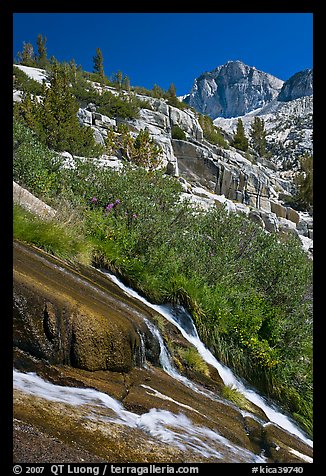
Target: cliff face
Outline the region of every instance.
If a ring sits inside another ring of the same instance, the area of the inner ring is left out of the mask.
[[[220,66],[213,71],[204,73],[195,80],[187,102],[198,111],[209,116],[214,119],[217,117],[234,117],[243,115],[255,109],[262,107],[276,97],[277,97],[283,85],[283,81],[273,76],[246,65],[240,61],[229,61],[224,65]]]
[[[306,96],[311,96],[313,93],[313,69],[307,69],[302,71],[295,74],[284,83],[280,92],[277,99],[284,102],[290,101]]]

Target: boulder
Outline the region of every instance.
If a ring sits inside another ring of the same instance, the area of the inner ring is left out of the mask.
[[[295,223],[296,224],[298,224],[300,220],[300,216],[298,212],[290,207],[286,207],[286,219],[287,219]]]
[[[308,233],[309,233],[307,222],[304,220],[300,219],[297,225],[297,230],[299,234],[303,236],[308,237]]]
[[[176,163],[169,161],[167,164],[166,168],[166,172],[164,172],[168,175],[175,176],[177,175],[177,170]]]
[[[248,215],[248,218],[254,222],[254,223],[258,224],[261,228],[265,229],[265,224],[263,220],[260,215],[259,211],[253,210],[251,210]]]
[[[270,201],[271,207],[271,211],[276,214],[277,217],[282,218],[286,218],[287,216],[287,209],[281,204],[272,200]]]
[[[91,126],[91,127],[93,131],[94,139],[96,143],[101,145],[103,146],[105,145],[105,141],[103,135],[98,129],[97,127],[93,126]]]
[[[242,203],[238,203],[236,202],[234,203],[235,207],[237,213],[241,213],[247,215],[249,214],[250,210],[250,208],[246,205]]]
[[[262,210],[260,210],[259,214],[263,221],[264,222],[266,231],[271,232],[278,232],[279,230],[279,222],[275,213],[269,213]]]
[[[152,126],[156,129],[161,129],[160,133],[167,132],[168,132],[170,128],[170,123],[169,118],[167,114],[164,114],[160,111],[151,110],[147,109],[141,109],[139,113],[139,117],[138,121],[141,122],[145,123],[148,127]]]
[[[263,432],[264,432],[263,437],[267,455],[271,457],[274,462],[279,463],[301,463],[312,462],[313,452],[312,448],[305,444],[302,440],[271,423],[267,423],[264,427]]]
[[[53,208],[46,204],[41,200],[36,197],[27,190],[20,186],[20,185],[13,181],[13,202],[20,205],[27,210],[39,216],[44,219],[50,219],[55,218],[56,212]]]
[[[115,127],[116,125],[116,120],[102,114],[95,112],[92,113],[92,118],[93,124],[99,127],[104,128],[108,128]]]
[[[292,231],[296,232],[296,224],[293,222],[285,218],[280,217],[279,220],[279,225],[280,229],[287,231]]]
[[[93,124],[92,112],[89,111],[89,110],[81,108],[80,107],[77,113],[77,117],[80,123],[80,124],[85,125],[89,125],[89,126]]]

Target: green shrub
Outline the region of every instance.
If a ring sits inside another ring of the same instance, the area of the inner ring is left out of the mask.
[[[175,124],[172,128],[171,133],[172,139],[185,140],[187,140],[185,132],[182,130],[180,126],[176,125]]]
[[[205,139],[209,142],[214,145],[219,145],[219,146],[224,148],[228,148],[228,145],[222,134],[221,130],[214,125],[212,119],[208,116],[197,113],[199,122],[203,130],[203,135]]]
[[[108,132],[106,140],[106,150],[109,155],[114,155],[120,153],[128,161],[140,167],[144,167],[150,170],[158,169],[162,162],[162,150],[160,146],[156,144],[154,140],[150,136],[148,130],[140,130],[135,139],[131,136],[128,128],[125,124],[121,124],[118,128],[117,134],[111,128]]]
[[[13,124],[13,178],[22,186],[30,190],[37,195],[43,196],[57,193],[59,182],[58,172],[61,165],[61,161],[59,157],[56,153],[52,152],[36,138],[35,134],[22,123],[14,119]]]

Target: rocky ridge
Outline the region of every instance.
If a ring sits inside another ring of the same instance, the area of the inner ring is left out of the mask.
[[[135,137],[141,129],[147,129],[151,136],[163,151],[163,166],[168,174],[178,177],[184,189],[184,198],[205,208],[212,206],[224,206],[231,212],[244,213],[267,231],[293,233],[298,236],[306,250],[312,252],[312,218],[305,213],[300,213],[285,205],[281,198],[291,193],[293,188],[291,178],[279,172],[275,166],[262,160],[254,164],[231,146],[226,149],[217,145],[213,145],[204,138],[204,133],[195,111],[191,109],[180,109],[167,104],[166,100],[139,95],[140,99],[145,99],[151,108],[141,108],[137,119],[121,121],[111,118],[97,112],[93,103],[78,110],[78,118],[80,123],[93,129],[95,140],[103,145],[109,129],[115,130],[119,122],[125,122]],[[275,117],[280,116],[280,121],[284,122],[283,111],[286,106],[286,111],[292,110],[299,118],[298,109],[302,114],[302,118],[307,117],[307,111],[312,114],[311,97],[304,97],[285,103],[272,101],[259,111],[270,113],[270,124],[274,123]],[[103,155],[98,161],[102,166],[123,167],[123,157]],[[186,140],[173,139],[172,130],[175,125],[185,132]],[[275,87],[268,97],[275,97],[282,85],[269,79]],[[64,152],[65,164],[73,164],[73,157]],[[244,66],[240,61],[235,65],[228,64],[228,68],[235,67],[242,71]],[[247,128],[254,115],[243,116]],[[102,86],[95,82],[95,87],[101,91]],[[253,77],[260,76],[253,71]],[[228,122],[236,119],[223,119]],[[222,126],[227,129],[226,122]],[[17,100],[16,93],[13,100]]]
[[[292,76],[284,83],[280,92],[277,98],[279,102],[280,101],[291,101],[298,98],[306,96],[311,96],[313,93],[313,69],[307,69],[297,73]]]
[[[313,99],[312,94],[287,101],[281,101],[275,99],[263,107],[250,112],[242,116],[233,118],[218,118],[214,120],[214,124],[224,130],[231,135],[235,132],[238,119],[241,118],[243,123],[246,135],[249,136],[250,125],[256,116],[264,120],[266,133],[266,146],[269,156],[270,167],[276,168],[280,177],[289,178],[297,168],[297,159],[306,152],[312,155],[313,151]]]
[[[210,206],[224,206],[231,212],[244,213],[270,232],[285,232],[295,233],[301,240],[305,249],[312,251],[312,241],[311,220],[305,213],[300,213],[285,205],[281,197],[292,193],[292,182],[276,170],[261,163],[254,164],[232,147],[226,149],[208,142],[205,138],[195,112],[189,109],[181,110],[168,104],[163,100],[146,97],[152,109],[140,109],[139,118],[126,122],[135,136],[141,129],[147,129],[155,141],[163,149],[163,165],[168,173],[178,177],[184,189],[184,198],[206,208]],[[78,116],[82,123],[93,128],[101,144],[109,128],[117,125],[115,121],[93,111],[93,105],[79,111]],[[179,126],[186,134],[186,140],[173,139],[171,133],[173,126]],[[121,167],[122,163],[118,157],[104,157],[102,161],[103,165]]]

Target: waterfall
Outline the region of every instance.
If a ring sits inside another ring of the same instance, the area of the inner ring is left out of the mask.
[[[209,364],[216,368],[225,385],[231,386],[235,388],[245,396],[251,402],[264,411],[269,420],[290,433],[298,437],[307,444],[312,447],[313,443],[298,427],[288,416],[279,411],[276,405],[269,402],[246,384],[240,379],[226,366],[220,363],[206,347],[200,339],[195,326],[189,313],[181,307],[174,309],[170,306],[153,304],[148,301],[131,288],[123,284],[117,277],[106,271],[101,271],[107,276],[116,284],[128,295],[137,299],[161,315],[178,328],[185,339],[194,346],[205,361]],[[164,362],[163,367],[167,372],[172,374],[176,372],[167,361],[164,356]],[[180,375],[174,378],[180,379]]]
[[[175,414],[170,411],[152,408],[146,413],[139,415],[125,409],[121,402],[102,392],[89,388],[79,388],[56,385],[46,381],[34,373],[23,373],[14,369],[13,374],[13,385],[15,389],[27,394],[53,402],[62,403],[74,406],[83,406],[89,409],[87,417],[106,424],[110,423],[127,426],[131,429],[138,429],[163,443],[167,443],[184,451],[189,451],[197,453],[206,458],[214,458],[218,460],[231,459],[232,462],[252,462],[262,463],[266,462],[265,458],[257,455],[232,443],[216,431],[194,423],[185,415],[181,413]],[[145,385],[145,388],[157,393],[159,397],[172,400],[180,406],[195,411],[191,408],[164,395]],[[104,415],[102,409],[107,410]]]
[[[165,371],[167,373],[176,380],[180,382],[186,386],[190,388],[197,393],[199,393],[215,400],[222,400],[213,395],[214,394],[206,389],[202,389],[199,385],[196,384],[186,377],[180,374],[174,366],[172,362],[171,358],[161,335],[157,327],[151,322],[144,318],[144,321],[151,333],[155,336],[159,343],[160,349],[160,355],[159,359],[162,367]]]

